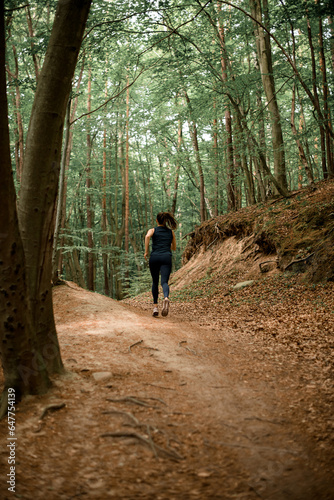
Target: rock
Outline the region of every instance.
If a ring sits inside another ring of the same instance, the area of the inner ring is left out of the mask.
[[[233,285],[233,290],[238,290],[250,285],[254,283],[254,280],[250,280],[250,281],[241,282],[237,284],[234,287]]]
[[[109,380],[112,375],[112,373],[110,372],[96,372],[92,374],[92,375],[96,382],[105,381]]]

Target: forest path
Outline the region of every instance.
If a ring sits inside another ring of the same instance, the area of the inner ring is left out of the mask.
[[[333,498],[334,490],[330,482],[331,471],[316,460],[310,440],[304,435],[300,421],[290,408],[299,384],[288,383],[298,379],[298,367],[288,364],[283,351],[276,365],[264,359],[260,352],[250,355],[250,345],[240,344],[226,330],[217,332],[185,322],[171,313],[167,318],[155,317],[97,294],[91,293],[71,285],[54,289],[54,300],[58,334],[67,376],[57,378],[51,392],[44,396],[25,399],[20,405],[16,422],[17,450],[16,491],[22,499],[114,498],[119,499],[225,499],[316,500]],[[65,403],[64,407],[40,417],[45,407]],[[14,498],[5,485],[1,483],[2,498]]]

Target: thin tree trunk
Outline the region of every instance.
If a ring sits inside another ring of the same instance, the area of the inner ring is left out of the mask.
[[[275,85],[273,74],[270,37],[259,24],[254,21],[254,29],[256,41],[257,51],[261,74],[262,81],[267,100],[271,123],[273,151],[274,159],[274,174],[277,181],[282,188],[287,189],[287,184],[285,160],[284,145],[281,123],[281,119],[276,96]],[[250,0],[251,10],[252,16],[258,21],[262,23],[262,16],[264,12],[265,24],[267,24],[268,18],[268,13],[267,0],[263,0],[263,5],[260,0]]]
[[[334,178],[334,168],[332,150],[331,127],[330,112],[328,104],[329,96],[328,86],[327,79],[326,62],[324,49],[323,38],[323,32],[322,19],[319,15],[319,39],[320,61],[320,70],[322,75],[323,91],[323,102],[324,118],[327,126],[325,128],[326,157],[328,174],[330,178]],[[316,3],[319,4],[319,0],[316,0]]]
[[[300,160],[304,168],[310,185],[313,185],[314,183],[312,172],[309,167],[309,166],[304,150],[303,146],[298,136],[298,133],[295,124],[295,102],[296,86],[294,83],[293,88],[292,98],[291,111],[291,124],[292,132],[295,137],[296,142],[298,147]]]
[[[213,106],[214,110],[213,129],[213,145],[214,179],[214,216],[218,216],[219,193],[219,186],[218,165],[219,161],[218,160],[218,129],[216,113],[216,100],[214,96],[214,101]]]
[[[20,183],[21,179],[23,166],[24,154],[24,141],[23,124],[21,112],[21,95],[20,86],[18,85],[19,71],[17,52],[16,48],[14,44],[12,44],[12,48],[15,66],[15,73],[11,72],[9,67],[7,63],[7,70],[9,77],[9,81],[15,80],[15,99],[14,97],[15,114],[17,126],[17,137],[15,147],[16,167],[16,171],[17,179]],[[11,37],[11,31],[9,27],[8,30],[9,37]]]
[[[174,191],[172,205],[171,211],[172,215],[175,215],[177,202],[178,186],[179,182],[180,164],[180,153],[182,141],[182,123],[180,118],[179,117],[178,124],[178,133],[177,154],[177,162],[175,174],[174,189]]]
[[[232,133],[232,120],[230,108],[228,104],[225,104],[225,120],[226,142],[226,157],[227,179],[227,205],[228,211],[237,210],[236,198],[234,172],[233,138]],[[228,80],[227,69],[228,64],[225,45],[225,31],[223,26],[220,21],[221,8],[221,4],[218,0],[218,19],[219,35],[221,51],[221,62],[222,80],[225,84]]]
[[[205,191],[204,174],[203,172],[199,150],[197,134],[197,127],[192,115],[192,109],[190,100],[188,95],[186,91],[184,91],[185,98],[187,103],[190,119],[189,128],[192,140],[198,171],[199,176],[200,196],[200,210],[201,224],[206,220],[206,212]]]
[[[87,141],[87,158],[86,181],[87,192],[86,197],[87,231],[88,244],[87,267],[87,286],[89,290],[94,291],[95,287],[94,259],[93,248],[94,250],[93,231],[93,222],[92,207],[90,191],[92,185],[91,174],[91,166],[90,168],[92,149],[92,139],[88,124],[88,129],[86,141]],[[89,123],[91,108],[91,67],[89,67],[88,84],[88,95],[87,108],[88,112],[87,119]]]
[[[61,231],[65,230],[64,229],[66,224],[66,211],[67,189],[67,175],[69,167],[73,141],[73,130],[71,125],[75,117],[78,103],[78,97],[84,69],[85,65],[85,59],[83,59],[78,80],[75,91],[76,96],[74,100],[71,112],[70,123],[69,138],[69,142],[66,153],[65,176],[63,190],[63,204],[62,208]],[[63,253],[62,248],[65,244],[65,240],[64,236],[61,236],[60,244],[60,248],[58,254],[58,269],[62,272],[63,262]]]
[[[26,8],[26,15],[28,27],[29,34],[31,41],[30,43],[34,66],[35,72],[36,82],[37,82],[39,75],[39,63],[38,58],[35,51],[35,46],[33,41],[34,35],[31,16],[29,5]]]
[[[101,222],[102,230],[102,256],[104,279],[104,291],[105,295],[109,296],[110,292],[109,287],[108,258],[107,249],[108,244],[107,225],[107,209],[106,211],[107,203],[106,196],[107,174],[107,155],[106,151],[107,143],[107,131],[105,125],[104,129],[103,140],[103,155],[102,178],[102,218]],[[108,92],[107,81],[105,87],[105,99],[107,99]]]
[[[331,16],[328,17],[328,22],[330,26],[331,35],[330,44],[331,56],[331,60],[333,71],[334,69],[334,27],[333,20]]]
[[[125,165],[125,255],[126,275],[128,278],[128,264],[129,242],[129,79],[127,75],[126,107],[126,142]]]
[[[65,137],[62,154],[60,173],[59,183],[59,187],[57,205],[57,209],[55,225],[53,244],[52,261],[52,280],[53,284],[57,283],[59,276],[58,265],[58,251],[57,249],[62,216],[63,200],[65,177],[65,166],[66,162],[67,150],[69,145],[70,131],[70,121],[71,99],[69,99],[67,108],[66,123]]]
[[[311,27],[310,21],[308,13],[308,9],[306,7],[307,23],[307,28],[310,51],[311,56],[312,76],[313,91],[315,107],[320,110],[320,105],[317,86],[317,82],[315,53],[313,43]],[[328,178],[328,173],[326,161],[326,145],[325,132],[323,124],[324,123],[318,122],[319,130],[320,134],[321,156],[321,162],[324,179]]]
[[[248,168],[246,155],[245,153],[246,147],[244,147],[244,140],[242,126],[240,121],[240,117],[236,114],[235,120],[236,126],[236,130],[238,131],[238,135],[236,141],[240,151],[241,151],[240,158],[240,162],[242,170],[244,174],[245,183],[246,187],[245,192],[246,190],[246,199],[248,205],[252,205],[256,203],[254,183],[252,173]]]

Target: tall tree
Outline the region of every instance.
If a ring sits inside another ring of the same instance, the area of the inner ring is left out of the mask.
[[[46,370],[50,373],[62,370],[62,365],[53,314],[51,286],[51,263],[54,217],[58,184],[63,126],[72,79],[90,6],[92,0],[59,0],[50,40],[36,90],[28,132],[18,211],[19,232],[16,223],[16,209],[8,158],[8,135],[5,122],[4,81],[4,60],[0,68],[2,82],[1,87],[2,102],[1,111],[1,125],[4,132],[1,136],[1,146],[7,159],[3,167],[8,190],[1,193],[0,200],[4,205],[1,220],[1,234],[6,244],[0,246],[0,261],[4,271],[0,273],[0,289],[7,306],[1,306],[1,359],[5,375],[5,387],[12,383],[18,394],[37,392],[47,389]],[[17,280],[22,276],[22,286]],[[15,321],[20,334],[15,331]],[[23,366],[26,370],[20,375]],[[3,58],[3,46],[0,51]]]
[[[254,29],[256,40],[257,53],[261,74],[264,91],[266,95],[267,102],[270,115],[272,134],[272,138],[274,161],[274,170],[276,179],[283,188],[287,188],[287,183],[283,135],[282,130],[280,113],[278,105],[273,73],[271,44],[268,32],[263,29],[262,25],[268,26],[268,18],[269,16],[267,0],[250,0],[251,10],[254,20]]]

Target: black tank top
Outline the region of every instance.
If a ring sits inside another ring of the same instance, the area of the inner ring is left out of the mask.
[[[173,235],[172,230],[166,227],[160,226],[155,228],[152,238],[152,250],[151,254],[158,255],[172,255],[171,248],[172,241],[173,239]]]

